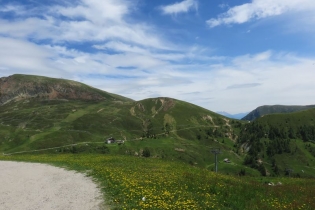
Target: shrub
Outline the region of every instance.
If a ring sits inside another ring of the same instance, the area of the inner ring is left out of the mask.
[[[144,148],[144,149],[142,153],[142,156],[145,157],[150,157],[150,151],[148,147]]]

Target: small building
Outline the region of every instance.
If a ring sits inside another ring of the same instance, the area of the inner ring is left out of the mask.
[[[226,163],[231,163],[231,161],[227,158],[226,157],[223,161]]]
[[[115,143],[115,139],[112,137],[108,138],[105,142],[105,143],[110,144]]]

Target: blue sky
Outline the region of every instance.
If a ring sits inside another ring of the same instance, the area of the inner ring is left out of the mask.
[[[0,0],[0,77],[16,74],[31,74],[76,80],[109,92],[115,93],[137,100],[154,97],[170,97],[190,102],[213,111],[225,111],[233,114],[250,111],[258,106],[278,104],[289,105],[302,105],[315,104],[315,0],[158,0],[82,0],[68,1]]]

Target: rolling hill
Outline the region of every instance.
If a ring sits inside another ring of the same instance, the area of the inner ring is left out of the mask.
[[[91,100],[95,101],[112,100],[132,101],[132,100],[113,94],[105,92],[81,83],[69,80],[52,78],[44,77],[40,76],[24,75],[17,74],[7,77],[0,78],[0,105],[5,104],[13,100],[17,101],[36,97],[42,100],[46,99],[49,100],[56,100],[60,99],[75,100],[75,99],[82,100]]]

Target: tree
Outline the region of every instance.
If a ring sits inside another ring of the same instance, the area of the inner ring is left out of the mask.
[[[171,129],[171,125],[169,123],[165,123],[164,128],[164,130],[165,134],[169,134]]]
[[[144,137],[145,137],[149,138],[153,133],[153,125],[150,119],[145,119],[147,120],[143,121],[143,125]]]
[[[142,153],[142,156],[145,157],[150,157],[150,151],[148,147],[145,147]]]
[[[277,165],[275,165],[273,169],[274,173],[277,175],[281,174],[280,173],[279,169]]]
[[[289,138],[291,139],[295,139],[296,137],[295,131],[294,131],[292,127],[290,127],[289,130]]]
[[[266,169],[263,164],[260,164],[258,167],[258,169],[260,172],[262,176],[266,176]]]
[[[245,169],[241,169],[239,173],[239,176],[245,176],[246,174],[246,173]]]

